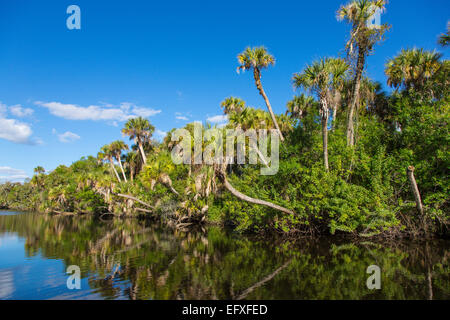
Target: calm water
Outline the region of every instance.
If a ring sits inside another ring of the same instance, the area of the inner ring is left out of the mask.
[[[218,228],[209,228],[206,232],[182,233],[145,222],[131,219],[102,221],[89,217],[52,217],[45,215],[0,211],[0,299],[431,299],[450,299],[449,241],[380,243],[372,242],[353,242],[322,239],[318,241],[304,240],[296,242],[263,241],[229,234]],[[381,269],[381,290],[369,291],[366,286],[366,268],[371,265],[378,265]],[[68,290],[66,268],[77,264],[81,270],[81,290]]]

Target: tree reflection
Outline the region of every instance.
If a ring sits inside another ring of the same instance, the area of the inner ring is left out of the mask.
[[[26,253],[29,257],[40,253],[43,257],[62,259],[66,265],[80,265],[83,278],[87,278],[91,290],[98,293],[105,299],[125,298],[131,299],[338,299],[450,299],[450,278],[448,245],[447,241],[386,243],[370,242],[351,242],[347,240],[325,239],[289,241],[257,239],[230,234],[219,228],[211,227],[205,232],[182,232],[137,219],[114,219],[102,221],[89,216],[69,217],[32,214],[0,217],[0,232],[15,232],[26,239]],[[381,268],[382,289],[371,291],[366,287],[367,267],[375,264]]]

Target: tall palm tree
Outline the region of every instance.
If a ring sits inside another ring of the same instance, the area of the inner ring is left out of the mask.
[[[358,104],[362,76],[365,66],[366,58],[372,51],[375,44],[382,39],[385,32],[390,27],[386,24],[375,28],[369,28],[368,23],[377,10],[385,11],[386,0],[353,0],[345,5],[341,6],[337,13],[338,19],[350,23],[352,27],[350,39],[347,43],[347,50],[348,56],[352,61],[356,61],[354,68],[354,76],[352,96],[348,112],[347,131],[347,145],[354,146],[354,114]]]
[[[329,171],[328,156],[328,124],[331,94],[336,89],[335,85],[341,82],[345,75],[341,68],[346,63],[341,59],[327,58],[316,61],[306,67],[303,72],[295,74],[294,75],[293,79],[295,88],[302,88],[310,92],[315,94],[320,102],[320,113],[322,121],[323,150],[324,164],[326,170]]]
[[[114,165],[114,152],[112,152],[110,145],[104,145],[101,149],[101,150],[97,155],[98,160],[101,161],[108,161],[112,170],[115,174],[119,182],[121,182],[120,176],[119,175]]]
[[[226,98],[221,104],[221,106],[224,110],[224,114],[228,115],[232,113],[240,113],[244,110],[245,106],[245,103],[242,99],[234,97],[228,97],[230,98]]]
[[[122,158],[124,162],[125,167],[127,167],[130,173],[130,179],[132,183],[134,181],[134,177],[138,171],[139,168],[142,162],[141,158],[138,153],[134,151],[131,151],[126,154],[122,156]]]
[[[447,32],[443,34],[439,37],[439,41],[438,41],[441,46],[446,47],[449,45],[450,41],[450,22],[448,22],[447,27]]]
[[[342,98],[347,80],[348,80],[348,74],[350,67],[346,61],[342,59],[328,59],[329,71],[332,75],[331,82],[331,86],[328,92],[328,99],[330,107],[332,109],[332,113],[333,129],[337,122],[337,112],[342,102]]]
[[[144,149],[144,144],[148,143],[150,140],[155,128],[148,120],[140,117],[130,119],[125,123],[125,127],[122,129],[122,133],[130,137],[131,141],[133,138],[138,147],[140,151],[143,161],[144,165],[146,164],[147,160]]]
[[[121,159],[122,151],[125,150],[129,150],[129,146],[122,141],[120,140],[119,140],[112,142],[110,145],[111,152],[113,153],[114,157],[119,164],[125,182],[127,182],[127,180],[122,163]]]
[[[30,182],[31,182],[31,184],[42,188],[44,185],[44,179],[43,174],[45,173],[45,169],[41,166],[36,166],[38,167],[34,168],[34,172],[35,174]]]
[[[388,61],[386,65],[385,72],[388,78],[387,82],[389,86],[393,87],[397,89],[402,87],[407,91],[412,88],[416,90],[421,90],[429,79],[430,79],[438,72],[442,65],[440,61],[442,55],[436,52],[426,51],[422,49],[411,49],[407,50],[402,50],[401,53],[394,58]]]
[[[280,137],[281,141],[284,141],[284,138],[280,129],[276,118],[273,112],[271,105],[267,96],[263,88],[261,81],[261,70],[275,64],[275,58],[263,47],[257,47],[253,48],[247,47],[243,52],[238,55],[238,61],[240,65],[237,69],[237,72],[253,69],[253,73],[256,87],[261,95],[264,99],[269,112],[273,122]]]

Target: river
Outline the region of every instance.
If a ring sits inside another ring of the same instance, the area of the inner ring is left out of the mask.
[[[327,238],[287,241],[240,236],[217,227],[186,233],[170,229],[148,221],[133,219],[100,220],[91,216],[52,216],[40,214],[0,211],[0,299],[236,299],[302,299],[450,299],[449,241],[353,241],[335,238]],[[366,283],[371,274],[367,273],[368,266],[379,266],[381,289],[369,290]],[[80,268],[80,288],[69,289],[67,268],[73,265]]]

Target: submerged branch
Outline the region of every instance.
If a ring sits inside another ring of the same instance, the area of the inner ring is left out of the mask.
[[[236,299],[238,300],[242,300],[246,298],[249,294],[259,287],[263,285],[267,282],[271,280],[291,263],[292,259],[290,259],[283,265],[277,269],[271,274],[267,276],[247,289],[242,292]]]

